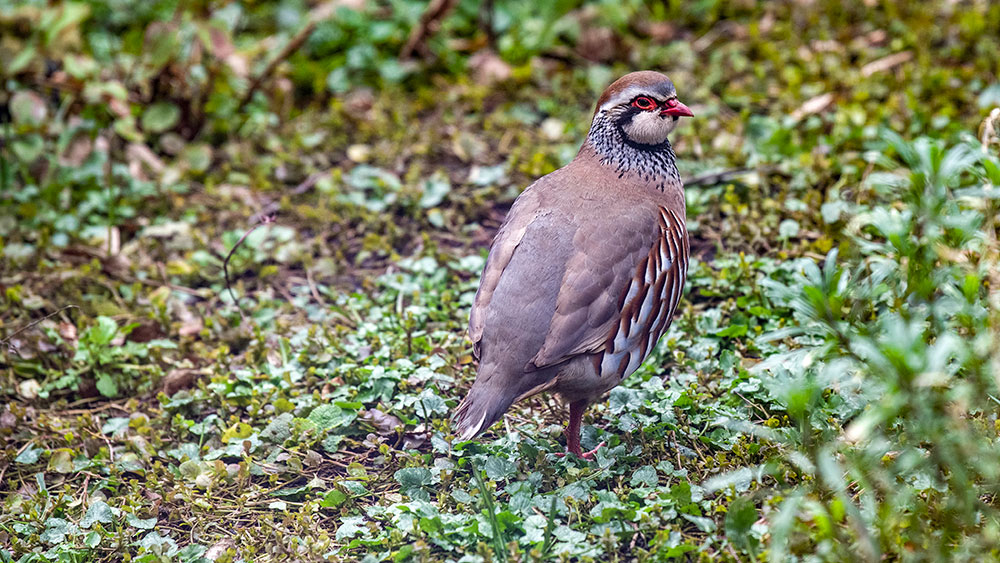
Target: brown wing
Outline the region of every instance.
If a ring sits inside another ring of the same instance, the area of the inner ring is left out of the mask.
[[[615,223],[614,239],[623,244],[608,244],[607,239],[612,233],[586,229],[579,230],[573,244],[577,251],[568,264],[545,343],[530,363],[537,369],[558,364],[580,354],[604,352],[601,374],[620,372],[621,378],[635,370],[665,330],[680,298],[688,261],[688,243],[683,220],[674,212],[659,206],[654,214],[635,212]]]

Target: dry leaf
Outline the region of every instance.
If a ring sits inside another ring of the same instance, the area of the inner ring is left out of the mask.
[[[359,419],[375,427],[377,434],[386,439],[385,442],[394,447],[404,449],[417,449],[428,442],[429,436],[423,424],[410,431],[405,431],[405,426],[399,418],[378,409],[370,409],[359,413]],[[373,434],[369,434],[368,441],[374,444],[379,442]]]
[[[483,85],[490,86],[503,82],[511,78],[513,71],[510,65],[504,61],[495,53],[487,48],[479,51],[470,57],[468,64],[469,69],[476,83]]]
[[[184,337],[198,335],[204,327],[203,322],[199,317],[193,317],[184,321],[178,330],[178,335]]]
[[[145,343],[155,339],[165,338],[166,334],[158,322],[150,320],[140,322],[138,326],[134,327],[127,337],[128,341],[139,343]]]
[[[225,554],[230,549],[235,549],[236,546],[234,540],[230,538],[223,538],[211,546],[205,553],[203,557],[211,561],[215,561]]]
[[[616,59],[616,38],[614,32],[609,28],[603,27],[585,26],[581,32],[576,48],[578,53],[587,60],[598,62],[607,62]]]
[[[359,412],[359,419],[362,421],[372,425],[380,435],[392,435],[397,433],[397,430],[403,426],[401,420],[393,415],[384,412],[378,409],[370,409]]]
[[[636,23],[637,31],[647,36],[656,43],[666,43],[674,39],[677,33],[676,27],[672,24],[668,22],[658,21],[640,21]]]
[[[323,461],[323,457],[317,452],[313,450],[308,450],[306,454],[303,459],[303,466],[311,468],[317,467],[321,465]]]
[[[148,180],[159,176],[165,168],[163,161],[146,145],[142,143],[130,143],[126,150],[126,156],[128,163],[129,174],[137,178],[143,180]]]
[[[804,117],[818,113],[827,108],[834,101],[834,97],[832,93],[825,93],[809,99],[798,108],[792,112],[791,117],[795,120],[800,120]]]
[[[46,119],[49,112],[44,99],[38,94],[34,92],[26,90],[19,90],[10,98],[9,105],[10,113],[15,123],[20,123],[36,125],[41,125]]]
[[[0,414],[0,429],[11,429],[15,427],[17,423],[17,419],[14,414],[10,412],[9,407]]]
[[[913,55],[912,51],[903,51],[876,60],[863,66],[861,70],[861,76],[867,77],[877,73],[885,71],[904,63],[912,59]]]
[[[71,140],[63,154],[59,158],[59,162],[62,166],[73,167],[80,167],[92,152],[94,145],[93,141],[86,132],[80,132]]]
[[[200,371],[195,369],[179,368],[170,371],[164,378],[162,382],[162,391],[165,395],[170,396],[181,390],[193,387],[195,382],[200,374]]]
[[[217,28],[211,28],[209,34],[212,53],[218,59],[223,60],[236,52],[235,48],[228,35],[225,31]]]
[[[78,336],[77,328],[74,324],[67,322],[60,322],[58,328],[59,334],[69,347],[75,348],[76,343]]]
[[[344,101],[345,108],[352,115],[357,116],[368,112],[373,106],[375,102],[374,94],[370,88],[358,88],[347,95]]]
[[[41,389],[41,385],[34,379],[29,379],[20,382],[18,386],[18,394],[23,398],[27,400],[33,400],[38,397],[38,394]]]

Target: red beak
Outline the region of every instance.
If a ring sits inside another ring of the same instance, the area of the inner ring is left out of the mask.
[[[666,102],[665,106],[660,113],[662,115],[694,117],[693,113],[686,105],[675,99],[671,99]]]

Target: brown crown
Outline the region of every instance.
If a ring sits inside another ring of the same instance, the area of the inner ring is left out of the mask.
[[[666,97],[675,93],[674,85],[666,75],[655,71],[637,71],[625,75],[614,82],[605,90],[597,102],[595,111],[610,99],[621,92],[630,87],[635,86],[649,90],[653,93],[659,94]]]

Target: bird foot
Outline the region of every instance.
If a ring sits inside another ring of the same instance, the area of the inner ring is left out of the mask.
[[[594,449],[586,452],[582,452],[577,446],[576,451],[572,450],[562,453],[556,453],[555,455],[558,457],[564,457],[570,454],[574,454],[578,457],[585,460],[592,461],[596,453],[600,448],[605,446],[606,442],[601,441]]]

